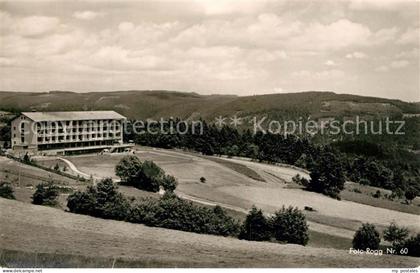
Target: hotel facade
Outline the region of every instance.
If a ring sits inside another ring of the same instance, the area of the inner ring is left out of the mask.
[[[11,143],[13,151],[23,151],[36,153],[53,154],[65,154],[78,153],[92,151],[100,151],[106,149],[117,149],[126,148],[131,145],[123,145],[123,124],[126,118],[114,111],[79,111],[75,112],[23,112],[11,122]]]

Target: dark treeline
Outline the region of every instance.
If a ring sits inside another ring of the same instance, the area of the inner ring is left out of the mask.
[[[207,155],[222,155],[248,157],[258,161],[283,163],[298,166],[306,169],[311,172],[319,166],[318,162],[324,162],[329,165],[325,167],[342,173],[346,179],[363,184],[381,187],[395,191],[395,197],[402,197],[405,191],[412,190],[420,193],[420,163],[418,156],[400,148],[393,146],[388,147],[365,140],[346,140],[334,142],[327,144],[316,144],[309,136],[301,137],[293,135],[273,134],[258,132],[254,134],[249,130],[239,130],[226,126],[220,128],[215,125],[202,121],[202,125],[196,124],[194,129],[191,123],[187,125],[176,119],[171,123],[155,124],[149,126],[149,132],[145,131],[137,134],[131,133],[125,135],[126,140],[131,140],[140,145],[164,148],[177,148],[191,150]],[[178,124],[179,132],[188,132],[184,134],[177,133],[177,130],[169,130]],[[321,159],[328,156],[328,160]]]

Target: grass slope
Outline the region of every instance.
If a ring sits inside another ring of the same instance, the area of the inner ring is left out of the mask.
[[[418,265],[418,259],[409,257],[391,256],[350,255],[347,251],[258,242],[251,242],[228,238],[196,234],[164,229],[147,227],[142,225],[109,220],[98,219],[87,216],[66,213],[60,210],[41,206],[37,206],[0,198],[0,228],[1,264],[7,266],[43,266],[112,267],[111,261],[116,261],[115,266],[166,267],[293,267],[413,267]],[[66,260],[63,256],[72,258],[67,262],[58,262]]]

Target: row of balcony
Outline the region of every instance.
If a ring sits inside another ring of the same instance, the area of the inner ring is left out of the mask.
[[[119,129],[122,127],[119,125],[115,125],[113,126],[63,126],[37,126],[36,128],[37,130],[46,129],[84,129],[102,129],[106,130],[112,128]]]
[[[103,137],[93,138],[81,137],[83,138],[69,139],[52,139],[38,138],[38,144],[58,143],[74,142],[87,141],[92,141],[111,140],[120,140],[120,137]]]
[[[121,131],[107,130],[109,131],[91,131],[73,132],[66,132],[62,131],[55,132],[53,131],[45,132],[39,131],[41,132],[37,132],[38,136],[75,136],[82,135],[101,134],[121,134]]]

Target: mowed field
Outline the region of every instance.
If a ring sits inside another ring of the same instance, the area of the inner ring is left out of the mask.
[[[204,235],[151,227],[119,221],[107,220],[67,213],[59,209],[33,205],[17,201],[0,198],[0,266],[17,267],[35,266],[40,267],[78,267],[87,265],[91,267],[247,267],[405,267],[414,267],[419,265],[418,258],[399,256],[350,255],[348,251],[278,244],[266,242],[252,242],[218,236]]]
[[[209,205],[219,204],[227,208],[247,213],[253,204],[263,209],[267,213],[272,213],[283,206],[296,206],[302,209],[306,206],[312,207],[316,212],[306,212],[310,227],[312,231],[333,235],[345,238],[352,238],[355,230],[365,222],[375,223],[380,230],[393,221],[408,227],[413,232],[420,232],[420,211],[418,205],[406,206],[411,208],[411,213],[386,208],[378,201],[379,207],[344,200],[340,201],[315,193],[290,186],[291,178],[298,173],[302,176],[309,176],[304,172],[293,168],[276,166],[237,159],[217,158],[246,166],[252,170],[266,181],[261,181],[253,179],[220,163],[193,154],[170,150],[166,150],[143,147],[137,147],[136,155],[142,160],[152,160],[170,174],[175,176],[180,181],[176,192],[179,196]],[[82,171],[96,176],[110,176],[115,177],[114,168],[123,155],[97,155],[93,156],[86,156],[66,157],[71,161]],[[200,177],[206,177],[205,183],[200,182]],[[363,199],[373,199],[367,196]]]

